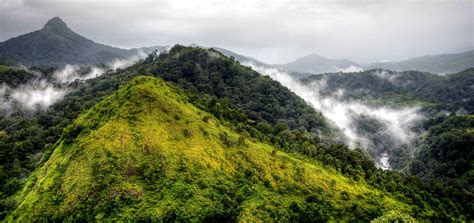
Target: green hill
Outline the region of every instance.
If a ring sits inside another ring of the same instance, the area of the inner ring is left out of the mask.
[[[68,126],[49,160],[30,176],[23,190],[15,196],[19,205],[8,217],[6,221],[57,220],[94,220],[106,219],[218,221],[278,221],[364,220],[371,220],[389,210],[397,210],[407,213],[412,213],[412,207],[397,200],[393,197],[372,188],[363,183],[351,180],[314,162],[285,153],[245,135],[236,133],[209,114],[188,103],[185,94],[174,86],[159,79],[148,77],[138,77],[115,93],[81,115],[72,125]]]

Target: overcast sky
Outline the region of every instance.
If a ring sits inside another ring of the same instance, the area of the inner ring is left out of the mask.
[[[361,63],[384,60],[396,60],[429,54],[460,52],[474,49],[474,0],[434,0],[412,1],[392,0],[338,1],[330,0],[322,1],[298,0],[270,1],[248,0],[186,1],[182,0],[162,1],[140,0],[113,0],[105,1],[89,0],[0,0],[0,41],[42,28],[49,18],[59,16],[76,32],[97,42],[125,48],[159,45],[186,44],[195,43],[206,46],[218,46],[271,63],[288,62],[298,57],[311,53],[333,58],[347,58]]]

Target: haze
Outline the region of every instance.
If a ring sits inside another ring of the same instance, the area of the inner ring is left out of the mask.
[[[474,5],[471,0],[405,1],[390,1],[384,0],[355,2],[351,1],[245,1],[208,0],[204,1],[142,1],[114,0],[107,1],[79,0],[0,0],[0,41],[39,29],[52,17],[59,16],[75,31],[97,42],[125,48],[159,45],[186,44],[195,43],[206,46],[218,46],[271,63],[284,63],[310,53],[315,53],[332,58],[346,58],[361,63],[385,60],[396,60],[429,54],[452,53],[474,49]]]

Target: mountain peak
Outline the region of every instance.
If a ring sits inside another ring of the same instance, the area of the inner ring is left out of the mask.
[[[57,32],[60,31],[70,30],[67,25],[63,21],[60,17],[54,17],[49,20],[48,21],[45,25],[42,30],[46,30],[53,31]]]

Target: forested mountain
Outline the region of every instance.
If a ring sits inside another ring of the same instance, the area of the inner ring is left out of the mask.
[[[316,81],[324,81],[325,87],[320,89],[322,94],[331,94],[338,89],[344,90],[344,100],[360,100],[375,104],[392,105],[396,106],[417,103],[421,103],[426,107],[440,111],[460,112],[462,114],[474,112],[474,68],[470,68],[461,72],[442,76],[432,74],[424,72],[414,71],[397,72],[388,70],[375,69],[362,72],[350,73],[339,73],[315,75],[301,80],[304,84],[310,84]]]
[[[447,74],[459,72],[464,70],[468,68],[474,67],[474,50],[461,53],[450,54],[430,55],[425,56],[421,57],[417,57],[399,61],[393,62],[379,62],[370,64],[364,67],[368,69],[381,68],[396,71],[409,71],[413,70],[433,73],[438,74]]]
[[[469,220],[471,209],[467,201],[472,198],[449,186],[428,183],[393,172],[386,172],[376,168],[361,150],[351,150],[333,140],[333,131],[322,116],[279,83],[237,63],[214,50],[175,46],[168,53],[153,55],[125,70],[104,75],[81,83],[72,83],[74,90],[44,113],[26,117],[20,112],[1,118],[1,175],[2,189],[1,212],[11,220],[45,219],[54,220],[142,220],[251,221],[277,219],[284,221],[369,220],[387,214],[382,220],[396,213],[407,214],[419,219],[432,220]],[[133,78],[140,75],[156,76],[164,80],[146,77]]]
[[[173,85],[152,77],[137,77],[116,92],[85,112],[72,124],[67,127],[48,161],[30,176],[25,187],[17,197],[19,204],[7,219],[16,221],[45,220],[63,221],[118,220],[153,221],[201,221],[208,222],[237,221],[241,222],[282,220],[299,222],[337,220],[371,220],[387,210],[396,210],[412,214],[412,206],[386,192],[376,190],[361,182],[353,182],[349,179],[326,169],[317,163],[282,152],[273,146],[248,137],[248,133],[234,131],[209,113],[203,111],[189,103],[186,94]]]
[[[4,42],[0,43],[0,61],[7,65],[13,63],[21,64],[27,66],[62,66],[66,64],[94,64],[107,63],[117,59],[124,59],[135,55],[140,51],[145,51],[145,53],[149,53],[156,49],[164,50],[166,47],[156,47],[127,50],[100,44],[86,38],[72,31],[58,16],[49,20],[42,29],[10,39]]]
[[[354,62],[350,61],[346,59],[332,59],[326,58],[316,54],[312,54],[299,58],[292,62],[285,64],[279,64],[274,66],[291,72],[304,73],[317,74],[343,71],[344,72],[353,72],[361,70],[361,66]]]

